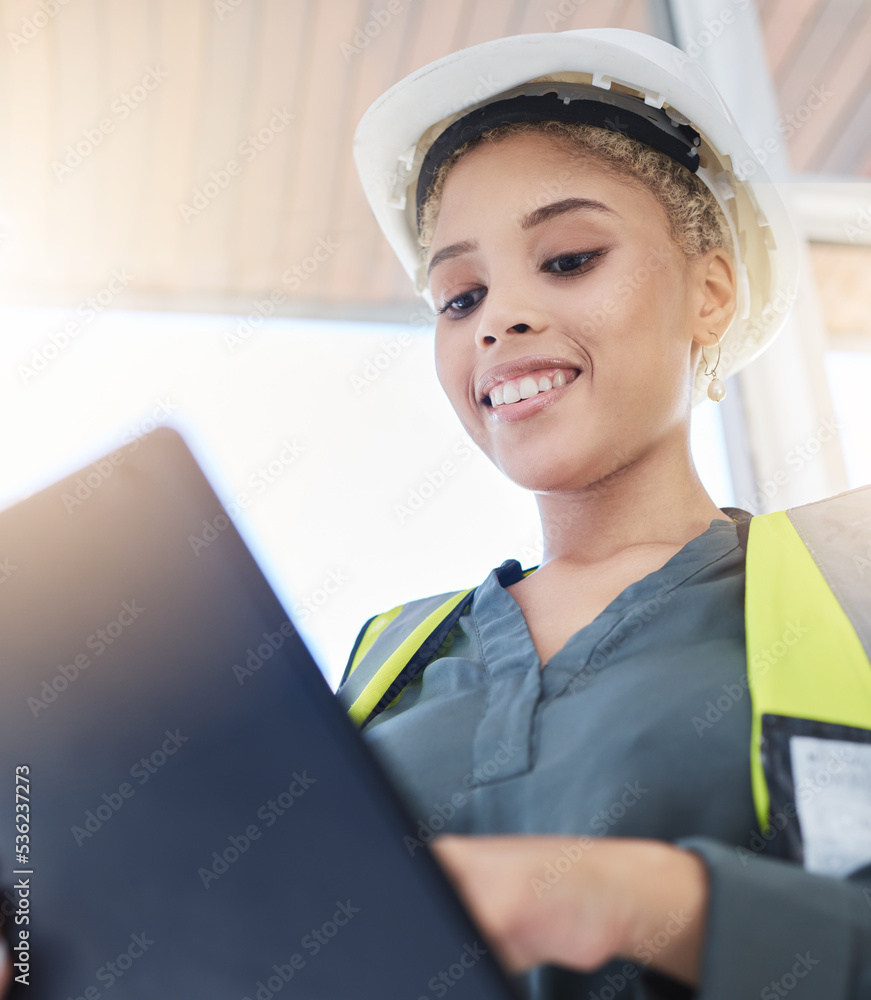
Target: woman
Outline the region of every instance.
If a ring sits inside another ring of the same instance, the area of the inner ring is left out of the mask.
[[[373,211],[413,280],[437,312],[435,349],[438,377],[465,429],[508,478],[536,494],[545,547],[534,573],[509,558],[474,590],[415,602],[366,622],[339,692],[420,822],[412,852],[441,832],[433,847],[495,950],[535,998],[698,997],[871,997],[871,842],[868,832],[871,688],[853,618],[835,602],[812,627],[784,617],[764,591],[786,596],[798,575],[797,601],[833,576],[823,564],[804,565],[817,518],[845,518],[845,504],[857,504],[868,523],[866,492],[793,518],[794,527],[716,506],[698,479],[688,445],[692,402],[725,395],[722,378],[745,364],[774,336],[783,317],[770,306],[796,283],[793,238],[781,206],[709,81],[676,49],[648,36],[614,30],[506,38],[454,54],[400,82],[369,109],[358,130],[356,157]],[[788,702],[797,685],[776,664],[820,672],[821,654],[805,655],[821,637],[840,642],[849,630],[850,697],[819,711]],[[833,789],[849,790],[844,833],[832,834]],[[765,587],[757,582],[779,565],[799,567]],[[806,777],[820,793],[803,802]],[[493,83],[483,102],[475,80]]]

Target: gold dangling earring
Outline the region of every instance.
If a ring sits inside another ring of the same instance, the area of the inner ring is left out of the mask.
[[[711,369],[705,354],[704,346],[702,347],[703,359],[705,363],[705,370],[704,374],[712,378],[707,390],[707,394],[710,399],[717,402],[721,402],[726,397],[726,388],[724,384],[717,376],[717,371],[720,361],[721,352],[719,339],[717,339],[718,354],[716,362]],[[710,331],[711,335],[716,338],[716,333]]]

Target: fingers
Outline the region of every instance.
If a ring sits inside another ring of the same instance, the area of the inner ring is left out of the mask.
[[[653,842],[605,838],[574,838],[559,836],[504,835],[500,836],[443,836],[430,844],[474,920],[508,969],[516,972],[548,961],[586,972],[627,951],[630,940],[629,929],[646,923],[648,909],[655,924],[663,901],[658,886],[650,885],[645,895],[638,888],[649,875],[649,855],[674,850]]]
[[[445,835],[434,840],[430,846],[469,912],[503,966],[512,972],[519,972],[536,964],[536,956],[527,952],[523,935],[518,935],[512,928],[518,908],[517,882],[507,858],[501,855],[507,845],[503,840]]]
[[[612,934],[603,935],[601,924],[610,928],[609,907],[591,906],[590,893],[594,887],[587,878],[577,883],[571,877],[554,889],[541,879],[560,849],[572,843],[565,838],[518,836],[471,837],[445,836],[433,841],[431,846],[473,918],[507,969],[516,973],[545,961],[558,960],[597,964],[610,956],[613,949]],[[595,915],[595,927],[589,928],[590,915]],[[542,886],[548,891],[538,891],[535,886]],[[578,940],[586,943],[579,951]]]

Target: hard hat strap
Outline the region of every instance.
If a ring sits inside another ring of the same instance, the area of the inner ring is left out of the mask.
[[[699,135],[691,126],[674,121],[665,110],[647,105],[641,99],[627,95],[600,91],[602,98],[560,96],[554,92],[537,95],[523,95],[489,103],[470,112],[453,123],[440,134],[425,155],[419,175],[416,195],[418,227],[429,191],[441,165],[464,144],[490,130],[506,124],[549,121],[586,124],[624,134],[667,155],[693,173],[700,167],[697,149],[700,139]],[[575,84],[575,92],[595,95],[598,88]],[[566,85],[558,84],[563,91]]]

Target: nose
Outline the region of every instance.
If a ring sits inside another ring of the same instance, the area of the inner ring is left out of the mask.
[[[479,346],[488,346],[507,339],[516,334],[527,334],[537,332],[544,329],[545,321],[541,312],[527,297],[525,301],[518,289],[499,293],[491,286],[486,295],[479,313],[479,321],[476,331],[476,341]]]

